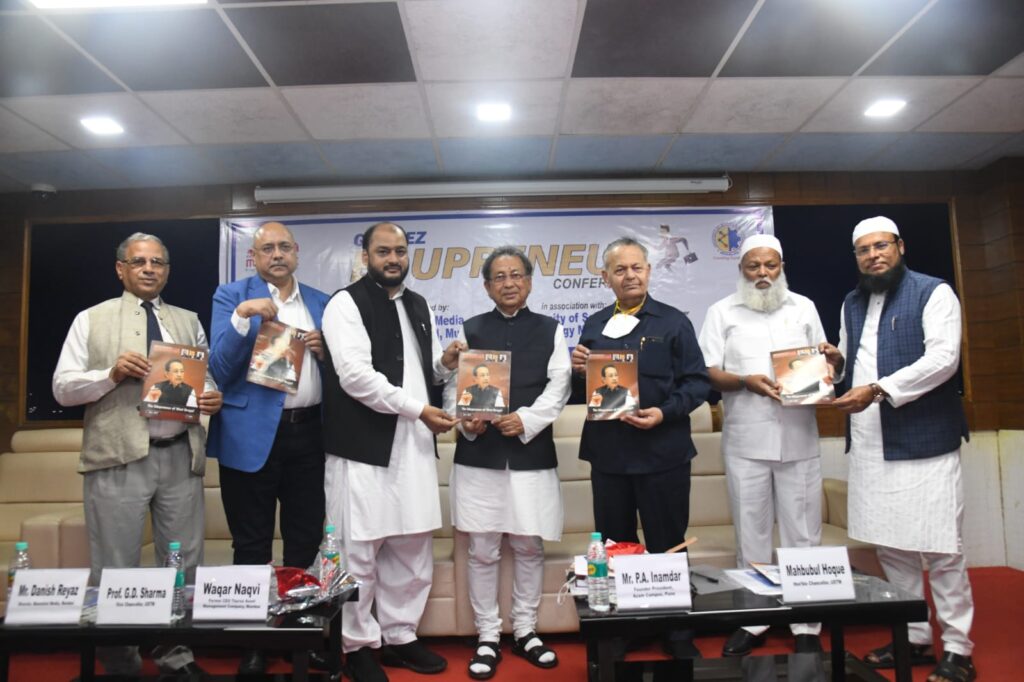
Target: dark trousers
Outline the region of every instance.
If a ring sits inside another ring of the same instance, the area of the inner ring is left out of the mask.
[[[224,510],[233,541],[233,561],[235,565],[271,563],[277,501],[281,501],[280,523],[284,549],[283,561],[285,566],[308,568],[315,558],[322,535],[325,515],[324,471],[325,463],[320,418],[316,417],[304,422],[293,424],[283,422],[279,424],[274,442],[264,466],[256,472],[245,472],[220,465],[221,494]]]
[[[670,470],[648,474],[610,474],[591,469],[591,477],[595,526],[604,539],[611,539],[618,542],[638,542],[637,527],[637,513],[643,529],[646,546],[651,553],[660,553],[684,541],[689,518],[690,478],[691,466],[689,462]]]

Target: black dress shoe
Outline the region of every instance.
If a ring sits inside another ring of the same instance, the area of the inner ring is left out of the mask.
[[[795,642],[795,653],[821,653],[823,650],[819,636],[810,634],[800,634],[794,636]]]
[[[725,657],[738,657],[748,655],[755,647],[760,646],[765,642],[766,637],[764,633],[755,636],[745,629],[740,628],[734,632],[730,636],[723,647],[722,654]]]
[[[243,653],[242,657],[239,664],[237,674],[240,675],[257,675],[266,673],[267,664],[266,657],[263,651],[259,650],[250,650]]]
[[[408,668],[419,674],[435,674],[445,671],[448,662],[440,655],[429,650],[420,640],[416,639],[409,643],[398,645],[389,645],[382,648],[381,657],[381,663],[386,666]]]
[[[367,646],[346,654],[344,671],[347,676],[355,682],[388,682],[388,677],[375,659],[372,649]]]

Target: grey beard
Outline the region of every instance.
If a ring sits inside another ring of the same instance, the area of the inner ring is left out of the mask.
[[[755,282],[749,281],[741,275],[737,283],[737,292],[744,306],[758,312],[773,312],[781,307],[788,292],[788,284],[784,272],[780,272],[778,278],[766,289],[758,289]]]

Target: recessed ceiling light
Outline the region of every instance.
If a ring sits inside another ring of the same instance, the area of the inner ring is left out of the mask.
[[[906,105],[906,101],[898,99],[883,99],[875,102],[864,112],[864,116],[878,118],[891,117],[903,109]]]
[[[80,123],[90,132],[97,135],[116,135],[124,132],[124,128],[116,121],[109,117],[88,117],[80,120]]]
[[[500,102],[492,102],[479,104],[476,109],[476,115],[479,120],[485,122],[502,122],[510,120],[511,116],[511,108],[508,103]]]
[[[207,4],[208,0],[30,0],[33,5],[41,9],[84,9],[118,7],[137,7],[190,4]]]

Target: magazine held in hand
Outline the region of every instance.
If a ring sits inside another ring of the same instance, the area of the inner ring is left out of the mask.
[[[198,423],[200,418],[198,398],[204,389],[208,360],[208,350],[204,348],[155,341],[151,344],[149,358],[152,367],[143,381],[142,402],[139,408],[140,414],[146,418],[172,420]]]
[[[305,331],[271,320],[266,320],[261,325],[257,335],[246,378],[249,382],[291,394],[296,394],[306,349],[304,342]]]
[[[509,413],[508,405],[510,388],[511,352],[468,349],[459,354],[457,385],[456,417],[460,419],[481,419],[490,421]]]
[[[776,381],[781,385],[780,398],[783,406],[813,405],[832,402],[835,398],[831,366],[827,363],[825,355],[821,353],[814,347],[801,347],[770,352]]]
[[[591,352],[587,360],[586,381],[588,399],[587,404],[587,420],[607,420],[618,419],[628,414],[634,414],[638,410],[639,398],[637,355],[635,351]]]

